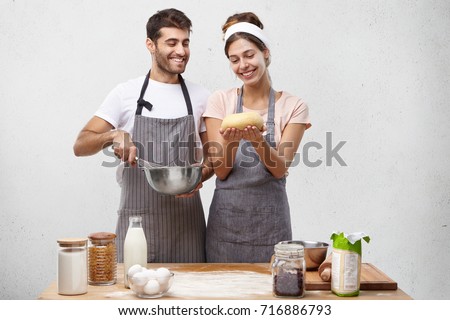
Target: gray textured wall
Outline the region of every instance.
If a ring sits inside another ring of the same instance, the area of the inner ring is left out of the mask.
[[[80,129],[95,111],[108,92],[119,82],[144,74],[151,60],[144,45],[146,21],[156,10],[172,6],[183,10],[193,20],[192,53],[186,77],[205,86],[212,91],[237,84],[223,53],[220,28],[227,16],[238,11],[251,10],[260,16],[273,43],[271,73],[275,89],[288,91],[304,98],[310,105],[313,126],[305,135],[300,151],[307,153],[309,161],[324,161],[317,167],[306,166],[305,161],[291,169],[288,184],[295,238],[328,241],[332,231],[364,231],[372,237],[371,244],[363,244],[363,260],[374,264],[399,283],[399,287],[416,299],[450,299],[450,237],[449,233],[450,185],[449,153],[450,87],[450,3],[446,1],[256,1],[105,1],[12,1],[0,0],[0,103],[1,107],[0,250],[0,299],[35,299],[56,277],[56,238],[71,236],[85,236],[94,231],[114,231],[119,190],[115,182],[115,169],[102,167],[101,162],[110,159],[102,154],[87,158],[75,158],[72,153],[72,145]],[[339,154],[348,166],[342,166],[335,159],[326,166],[327,131],[332,135],[331,148],[345,140]],[[213,181],[208,181],[201,192],[207,212],[214,187]],[[322,149],[306,148],[320,143]]]

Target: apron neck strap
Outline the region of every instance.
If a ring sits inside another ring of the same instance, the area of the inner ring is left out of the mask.
[[[141,89],[140,95],[138,101],[137,99],[137,104],[136,115],[141,115],[144,107],[150,111],[152,110],[153,105],[149,102],[144,100],[143,98],[146,90],[148,86],[150,75],[150,74],[151,69],[147,74],[144,81],[143,85]]]
[[[149,111],[151,111],[153,106],[150,102],[144,100],[143,98],[145,93],[148,86],[151,70],[150,70],[146,76],[142,87],[141,90],[139,98],[137,101],[136,115],[141,115],[144,107]],[[186,103],[188,114],[191,115],[193,114],[192,104],[190,98],[185,82],[181,74],[178,74],[178,79],[183,93],[184,99]]]
[[[178,77],[186,104],[188,112],[188,115],[193,115],[193,112],[192,105],[188,90],[184,80],[180,73],[178,76]]]

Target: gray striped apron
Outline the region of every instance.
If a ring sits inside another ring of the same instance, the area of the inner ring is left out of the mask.
[[[267,170],[250,142],[242,139],[238,149],[232,171],[225,180],[216,179],[216,186],[208,218],[206,237],[206,246],[207,262],[246,263],[269,262],[273,253],[275,244],[280,241],[290,240],[292,236],[289,206],[285,186],[286,182],[285,178],[277,179]],[[274,121],[275,105],[275,92],[271,89],[269,101],[266,141],[274,148],[275,125]],[[237,102],[237,114],[242,112],[242,89]]]
[[[129,216],[141,216],[143,227],[147,241],[147,250],[148,262],[173,263],[190,263],[205,262],[205,232],[206,226],[203,208],[199,192],[189,198],[178,198],[156,192],[147,182],[144,171],[140,168],[127,165],[124,169],[118,220],[116,230],[118,254],[118,261],[123,262],[123,246],[129,222]],[[172,119],[149,118],[141,115],[143,107],[151,110],[152,104],[143,100],[148,83],[150,72],[148,73],[142,88],[135,116],[133,134],[133,141],[137,148],[139,157],[153,163],[164,165],[179,165],[178,161],[192,156],[195,143],[196,129],[192,109],[191,101],[183,78],[179,74],[179,80],[188,110],[188,116]],[[180,148],[180,142],[184,147]]]

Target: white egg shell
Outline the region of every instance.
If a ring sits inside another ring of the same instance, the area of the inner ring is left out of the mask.
[[[148,281],[148,279],[144,272],[136,272],[131,279],[133,284],[137,286],[144,286]]]
[[[157,279],[157,274],[156,270],[152,269],[148,269],[142,272],[146,275],[146,276],[148,280],[153,279]]]
[[[144,286],[143,290],[145,294],[151,295],[158,294],[160,291],[160,286],[157,280],[152,279],[147,282],[148,283]]]
[[[136,264],[132,266],[128,269],[127,273],[129,278],[131,278],[137,273],[142,271],[143,267],[140,265],[138,264]]]
[[[156,270],[157,275],[158,279],[160,277],[166,277],[170,276],[170,272],[167,268],[161,267]]]
[[[169,286],[169,278],[165,278],[166,280],[164,281],[160,281],[158,278],[158,282],[160,286],[160,290],[163,291],[167,291]]]
[[[170,275],[170,271],[167,269],[162,267],[156,270],[157,279],[160,285],[164,287],[167,287],[169,280]]]
[[[131,287],[134,292],[138,294],[143,294],[144,292],[144,286],[146,285],[138,285],[140,286],[133,284],[132,283]]]
[[[162,287],[166,287],[168,284],[170,277],[166,276],[168,277],[159,277],[156,279],[158,282]]]

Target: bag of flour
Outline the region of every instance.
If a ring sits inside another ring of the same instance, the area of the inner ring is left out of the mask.
[[[334,232],[330,237],[333,241],[331,280],[331,288],[332,292],[339,296],[355,296],[359,295],[361,271],[361,240],[364,239],[368,244],[371,238],[362,232],[359,232],[348,234],[341,232]]]

